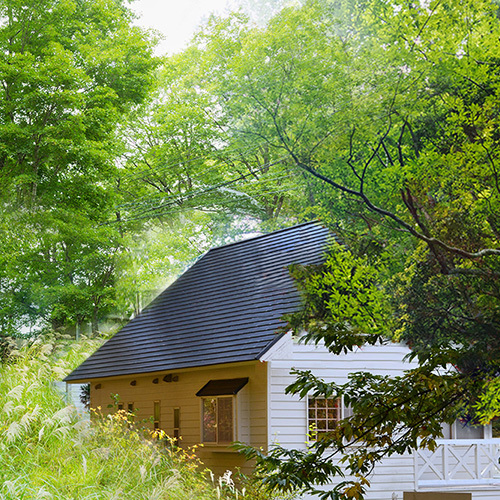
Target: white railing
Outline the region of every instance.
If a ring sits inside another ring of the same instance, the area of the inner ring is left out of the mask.
[[[417,489],[450,486],[472,486],[500,484],[500,439],[442,439],[437,441],[437,447],[433,453],[422,448],[415,453],[415,480]]]

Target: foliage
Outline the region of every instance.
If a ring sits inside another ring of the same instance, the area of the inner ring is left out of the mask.
[[[500,295],[499,200],[498,168],[499,140],[498,113],[500,93],[497,49],[500,27],[497,2],[485,1],[384,2],[380,0],[356,1],[311,1],[282,11],[263,28],[248,25],[240,16],[213,21],[199,37],[200,60],[206,65],[203,89],[216,97],[230,147],[250,140],[277,156],[297,180],[306,176],[307,215],[320,215],[350,249],[350,253],[337,249],[320,268],[293,270],[303,281],[305,309],[288,320],[298,336],[305,329],[307,341],[324,342],[333,354],[377,341],[383,334],[407,342],[420,365],[399,377],[378,378],[365,373],[354,374],[344,387],[322,382],[305,372],[289,390],[293,394],[341,395],[353,406],[354,414],[333,437],[312,443],[305,453],[277,448],[266,457],[255,452],[264,479],[278,489],[301,488],[312,491],[338,473],[333,459],[341,458],[353,476],[323,497],[362,498],[373,466],[384,456],[425,446],[432,449],[441,432],[440,422],[452,422],[457,416],[471,423],[486,422],[500,414],[497,379],[500,369],[498,337]],[[344,447],[343,439],[356,445],[356,452]]]
[[[81,188],[96,175],[100,177],[111,169],[110,154],[113,150],[113,133],[120,116],[127,108],[143,99],[150,83],[150,71],[155,63],[151,55],[151,42],[141,29],[131,27],[131,13],[121,1],[68,1],[46,0],[39,2],[5,0],[1,2],[2,24],[0,32],[0,43],[3,49],[0,69],[3,83],[0,114],[2,118],[1,137],[2,193],[11,191],[23,205],[36,206],[59,194],[58,181],[70,188],[76,184]]]
[[[133,25],[133,15],[125,0],[45,0],[41,2],[1,0],[0,46],[4,49],[0,58],[1,97],[0,112],[0,200],[3,209],[0,218],[0,336],[19,335],[19,331],[35,332],[46,326],[68,332],[83,330],[89,324],[95,333],[107,318],[127,318],[138,313],[165,283],[159,275],[174,275],[208,247],[255,228],[261,220],[270,228],[279,227],[303,201],[303,190],[286,164],[267,147],[244,140],[228,147],[227,120],[222,116],[216,96],[202,88],[213,70],[208,71],[207,62],[195,44],[182,54],[169,58],[158,72],[159,60],[151,56],[155,37]],[[253,9],[272,12],[280,2],[262,2]]]
[[[91,321],[96,331],[98,320],[113,306],[114,255],[120,248],[120,235],[116,228],[101,226],[113,214],[116,159],[121,147],[115,131],[125,115],[145,98],[152,82],[152,71],[158,63],[152,56],[153,39],[145,32],[134,26],[131,12],[122,0],[44,1],[25,1],[5,0],[0,2],[0,80],[0,169],[2,213],[0,219],[2,266],[0,272],[0,330],[3,335],[15,333],[20,326],[38,326],[42,320],[54,327]]]
[[[165,446],[159,438],[134,428],[126,412],[121,411],[102,418],[96,417],[90,421],[81,419],[73,406],[66,406],[61,395],[52,384],[61,378],[99,346],[101,340],[86,340],[69,345],[56,338],[46,338],[25,346],[12,355],[9,362],[0,367],[0,392],[2,399],[0,410],[0,498],[7,500],[24,498],[83,499],[98,498],[173,499],[190,498],[204,500],[249,498],[231,482],[224,480],[213,486],[192,453],[173,446]]]
[[[223,78],[228,63],[237,56],[238,38],[248,31],[243,14],[236,14],[230,19],[221,21],[220,26],[214,19],[195,37],[191,45],[182,53],[168,59],[160,75],[158,87],[153,99],[133,116],[125,130],[131,147],[124,168],[126,173],[120,187],[134,194],[123,208],[125,217],[130,220],[166,216],[180,212],[199,210],[222,217],[249,217],[264,221],[283,218],[295,213],[293,204],[303,203],[303,189],[281,154],[250,137],[235,139],[230,130],[239,110],[228,113],[224,104],[232,88]]]
[[[292,265],[289,270],[304,298],[304,306],[296,313],[287,315],[287,328],[291,327],[295,332],[306,331],[300,336],[303,342],[323,343],[334,354],[351,351],[354,347],[369,344],[373,345],[389,335],[391,331],[391,312],[390,305],[384,293],[379,287],[379,277],[382,272],[383,265],[378,258],[376,262],[370,262],[367,256],[356,257],[347,249],[335,243],[330,249],[325,262],[317,266],[308,266]]]
[[[497,227],[496,146],[496,115],[493,111],[497,97],[495,38],[498,23],[494,5],[488,1],[456,6],[451,2],[435,2],[426,7],[390,5],[378,0],[365,0],[355,7],[351,2],[309,2],[302,8],[286,8],[263,29],[250,26],[241,15],[214,21],[198,36],[196,51],[204,78],[200,83],[204,99],[211,97],[218,103],[218,121],[223,125],[230,149],[247,138],[273,155],[281,152],[281,162],[294,166],[294,175],[307,173],[320,182],[311,184],[311,196],[327,207],[342,229],[367,230],[386,239],[396,239],[396,230],[403,230],[402,239],[405,244],[411,242],[410,235],[426,243],[443,270],[452,271],[453,263],[444,262],[443,252],[464,257],[496,255],[495,248],[473,253],[474,246],[494,242]],[[469,242],[464,241],[460,216],[475,227]],[[227,159],[231,152],[219,148]],[[468,11],[468,17],[456,14]]]

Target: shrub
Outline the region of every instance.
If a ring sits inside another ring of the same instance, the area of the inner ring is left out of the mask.
[[[193,453],[176,447],[163,434],[157,435],[135,429],[124,412],[84,421],[79,418],[74,407],[66,404],[52,382],[61,379],[97,347],[100,341],[86,339],[78,343],[65,343],[49,337],[42,341],[36,341],[11,354],[9,361],[0,366],[0,500],[42,499],[145,499],[186,499],[215,500],[219,498],[243,498],[242,492],[235,488],[221,488],[207,480],[207,472],[203,471]]]

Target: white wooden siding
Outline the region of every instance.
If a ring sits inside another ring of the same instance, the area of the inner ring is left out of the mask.
[[[290,373],[293,368],[300,370],[310,370],[317,376],[329,381],[340,383],[347,382],[349,373],[359,371],[366,371],[380,375],[399,375],[411,366],[404,358],[410,352],[406,346],[399,344],[388,344],[373,346],[368,346],[351,353],[334,356],[323,346],[306,345],[293,341],[289,334],[280,340],[268,357],[269,387],[268,391],[269,417],[269,445],[276,443],[287,448],[305,449],[307,436],[307,402],[297,396],[285,395],[285,388],[293,382],[295,377]],[[371,483],[366,500],[402,500],[404,491],[417,491],[415,470],[415,458],[412,454],[391,456],[378,465],[370,479]],[[477,489],[454,489],[453,491],[471,491],[473,500],[500,500],[500,486],[496,488],[490,486]],[[436,491],[434,487],[418,491]],[[437,491],[452,491],[444,487]]]

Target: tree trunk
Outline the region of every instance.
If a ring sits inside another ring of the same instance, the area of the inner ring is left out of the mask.
[[[99,329],[98,318],[98,308],[94,308],[93,310],[91,324],[91,336],[97,333],[98,333]]]

